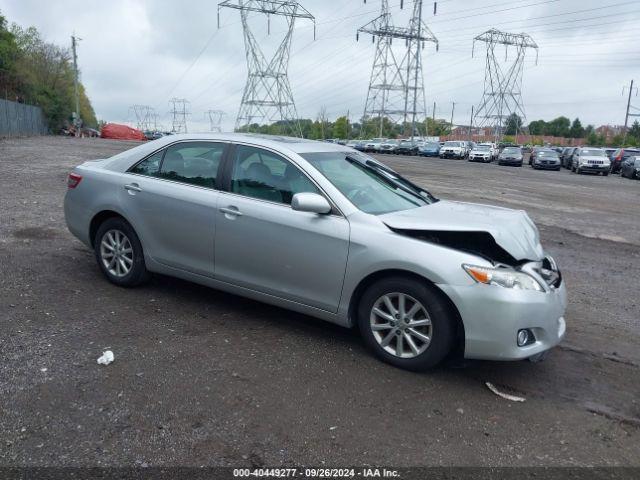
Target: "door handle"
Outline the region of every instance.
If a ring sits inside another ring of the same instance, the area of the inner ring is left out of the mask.
[[[124,186],[124,189],[131,192],[131,191],[136,192],[141,192],[142,190],[137,184],[133,183],[134,184],[128,184]]]
[[[240,216],[244,215],[235,207],[231,207],[227,208],[223,207],[219,209],[219,211],[225,214],[235,216]]]

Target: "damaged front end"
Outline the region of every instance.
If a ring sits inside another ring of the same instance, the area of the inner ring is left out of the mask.
[[[494,284],[514,289],[513,283],[520,272],[533,279],[529,287],[520,283],[514,288],[543,291],[558,288],[562,281],[561,274],[554,259],[547,255],[541,260],[517,259],[498,244],[494,238],[489,232],[475,231],[437,231],[402,229],[388,227],[395,233],[471,254],[484,259],[494,265],[494,269],[469,265],[462,266],[474,280],[480,283]],[[512,283],[508,284],[500,276],[509,278]]]

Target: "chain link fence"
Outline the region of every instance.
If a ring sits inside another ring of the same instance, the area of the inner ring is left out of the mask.
[[[0,137],[23,136],[44,135],[48,133],[48,129],[46,121],[40,107],[33,106],[0,99]]]

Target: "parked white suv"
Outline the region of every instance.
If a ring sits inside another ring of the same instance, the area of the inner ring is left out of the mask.
[[[486,163],[491,163],[494,157],[494,153],[490,144],[478,144],[469,152],[468,161],[476,161]]]
[[[587,147],[584,148],[580,148],[573,156],[571,171],[580,174],[584,172],[589,172],[602,173],[603,177],[609,174],[611,166],[611,162],[603,149]]]
[[[468,151],[467,147],[467,143],[463,141],[446,141],[440,150],[439,154],[440,158],[453,158],[462,159],[466,158]]]

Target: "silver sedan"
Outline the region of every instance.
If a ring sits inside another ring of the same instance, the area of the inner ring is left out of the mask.
[[[173,276],[301,312],[347,327],[358,326],[366,345],[381,359],[404,369],[425,370],[451,355],[477,359],[510,360],[539,357],[562,340],[565,330],[566,289],[556,262],[543,251],[537,229],[525,212],[481,205],[440,200],[371,157],[345,146],[299,139],[240,134],[173,135],[147,143],[105,160],[86,161],[70,173],[64,209],[69,230],[95,252],[96,261],[109,282],[125,287],[140,285],[154,272]]]

